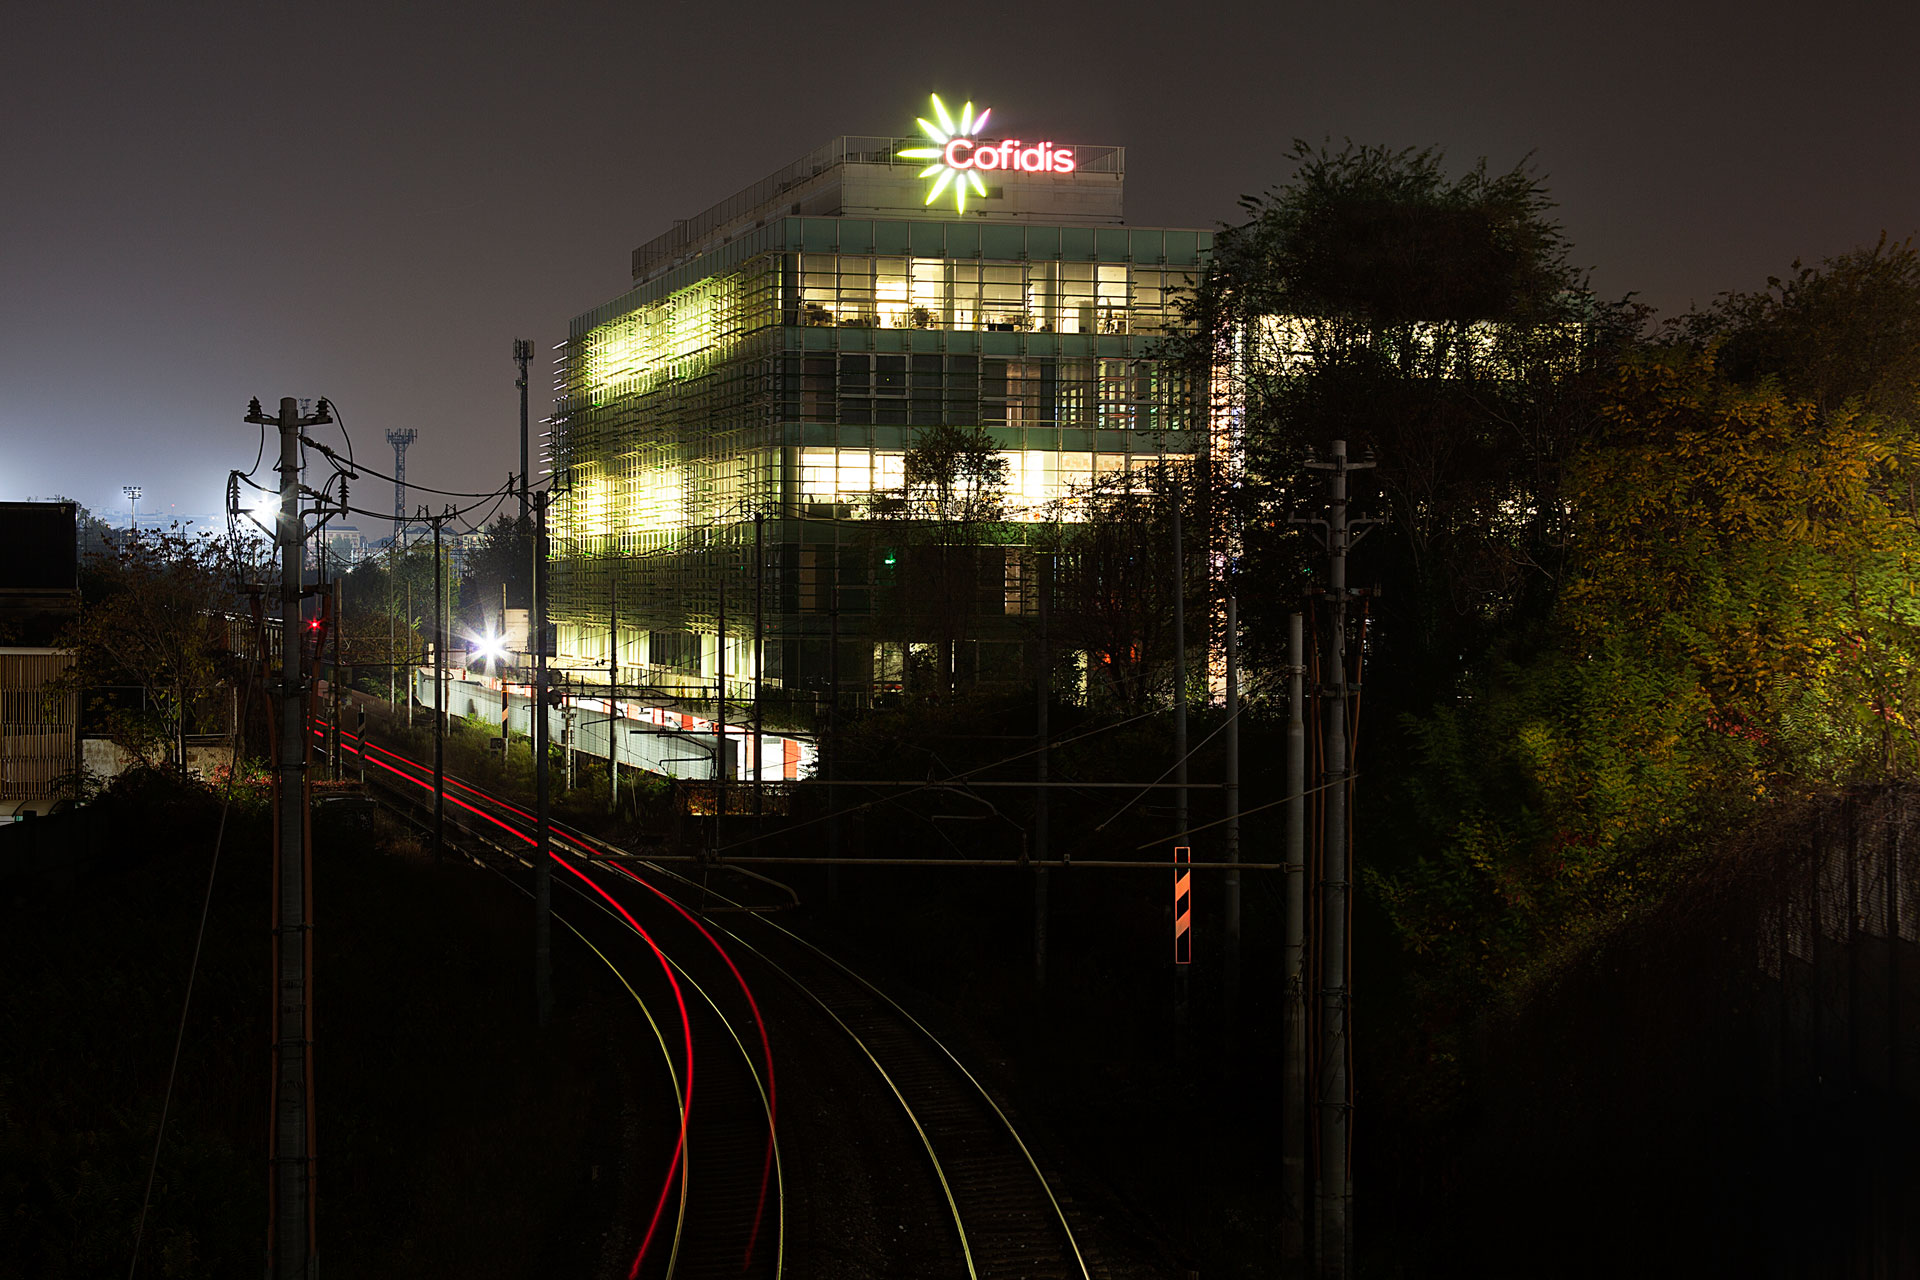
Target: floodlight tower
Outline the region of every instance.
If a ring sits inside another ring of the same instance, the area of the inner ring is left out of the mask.
[[[399,541],[406,521],[405,457],[407,448],[418,437],[415,429],[387,430],[386,439],[395,450],[395,506],[393,540],[396,545]]]
[[[520,472],[518,488],[519,516],[523,526],[529,518],[529,493],[528,486],[529,464],[528,431],[528,365],[533,353],[531,340],[514,339],[514,359],[518,367],[517,387],[520,393]]]
[[[137,503],[143,492],[142,487],[137,485],[125,485],[123,489],[123,494],[130,502],[130,534],[137,533]]]

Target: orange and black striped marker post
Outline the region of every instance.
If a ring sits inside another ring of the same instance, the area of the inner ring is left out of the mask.
[[[1177,966],[1191,964],[1191,893],[1190,848],[1182,846],[1174,849],[1175,872],[1174,883],[1174,961]]]

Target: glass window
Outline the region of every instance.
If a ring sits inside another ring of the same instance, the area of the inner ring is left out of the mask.
[[[1027,314],[1027,293],[1024,269],[1017,265],[996,264],[981,267],[981,304],[984,326],[990,329],[1023,330],[1030,327]]]
[[[1096,297],[1098,328],[1099,333],[1124,333],[1128,331],[1127,314],[1129,269],[1125,264],[1102,264],[1097,266]]]
[[[1007,404],[1006,419],[1009,426],[1026,426],[1038,424],[1041,420],[1042,396],[1041,365],[1036,361],[1009,361],[1005,367]]]
[[[830,500],[835,490],[836,482],[836,450],[829,448],[810,448],[801,450],[801,493],[803,498],[813,500]]]
[[[946,264],[940,260],[916,258],[911,263],[909,307],[909,326],[916,328],[931,328],[945,326],[949,321],[949,297]]]
[[[841,449],[838,454],[837,491],[841,494],[865,494],[871,487],[871,452],[863,449]]]
[[[1089,452],[1063,451],[1057,455],[1058,479],[1059,490],[1064,495],[1087,488],[1092,482],[1093,455]]]
[[[910,327],[910,278],[907,259],[899,257],[884,257],[876,260],[876,268],[874,290],[875,302],[881,325],[892,328]]]
[[[1068,262],[1059,265],[1059,331],[1065,333],[1095,333],[1095,283],[1093,264]]]
[[[813,422],[833,421],[835,416],[834,362],[831,356],[806,357],[803,363],[801,409],[802,420]]]
[[[1056,387],[1057,420],[1062,427],[1087,427],[1092,425],[1093,393],[1093,369],[1090,361],[1060,361],[1057,367]]]

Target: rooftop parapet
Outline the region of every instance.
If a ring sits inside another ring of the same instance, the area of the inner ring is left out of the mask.
[[[952,221],[956,212],[943,201],[926,199],[925,160],[904,158],[898,153],[925,144],[925,139],[842,135],[690,219],[677,220],[671,229],[632,251],[632,280],[637,285],[757,227],[784,216],[916,217]],[[983,180],[988,193],[968,207],[963,216],[988,221],[1089,225],[1122,223],[1125,149],[1120,146],[1072,146],[1068,148],[1075,159],[1072,171],[1026,172],[1009,166]],[[1067,144],[1047,144],[1056,151]]]

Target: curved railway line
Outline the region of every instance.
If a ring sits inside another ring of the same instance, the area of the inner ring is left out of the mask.
[[[551,822],[554,883],[578,906],[554,917],[597,954],[635,999],[661,1046],[671,1099],[667,1129],[678,1131],[649,1202],[650,1221],[633,1232],[629,1277],[908,1275],[989,1280],[1094,1280],[1107,1274],[1074,1231],[1064,1200],[996,1096],[928,1028],[877,986],[801,936],[711,888],[563,825]],[[463,853],[527,891],[534,818],[527,811],[449,775],[446,790],[448,831]],[[848,1210],[830,1162],[794,1142],[796,1127],[809,1133],[817,1151],[836,1127],[885,1164],[867,1216],[904,1219],[886,1242],[851,1259],[838,1218]],[[429,767],[341,730],[342,752],[362,755],[386,805],[418,826],[421,799],[432,796]],[[640,943],[640,972],[615,960],[632,955]],[[803,1087],[783,1095],[778,1085],[796,1077]]]

